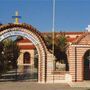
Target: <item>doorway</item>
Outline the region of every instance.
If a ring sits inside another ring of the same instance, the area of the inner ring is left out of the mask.
[[[86,52],[84,56],[84,80],[90,80],[90,50],[86,51]]]

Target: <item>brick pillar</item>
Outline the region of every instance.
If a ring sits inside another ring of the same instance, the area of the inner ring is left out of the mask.
[[[46,78],[48,83],[52,83],[53,81],[53,58],[51,57],[53,57],[51,53],[48,52],[47,57],[47,74]]]
[[[69,51],[69,71],[72,77],[72,81],[75,81],[75,46],[70,46]]]
[[[82,81],[83,81],[83,68],[84,70],[83,65],[83,54],[85,50],[85,48],[80,48],[76,47],[77,55],[77,82]]]

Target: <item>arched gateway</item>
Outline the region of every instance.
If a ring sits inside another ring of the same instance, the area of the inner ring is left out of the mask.
[[[47,80],[47,68],[48,66],[47,61],[50,61],[51,57],[50,59],[51,55],[48,51],[46,47],[43,39],[39,31],[38,31],[33,27],[30,25],[24,23],[22,24],[13,24],[1,25],[0,28],[0,41],[1,41],[11,36],[18,35],[22,36],[30,40],[31,42],[32,40],[32,42],[35,46],[38,52],[38,82],[46,82]],[[51,63],[51,66],[49,66],[51,69],[52,71],[53,67],[53,63]]]

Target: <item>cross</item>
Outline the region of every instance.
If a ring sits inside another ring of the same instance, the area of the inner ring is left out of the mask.
[[[15,19],[15,23],[14,21],[15,24],[19,24],[19,18],[20,20],[21,16],[20,17],[18,11],[16,11],[15,16],[12,16],[13,19]]]

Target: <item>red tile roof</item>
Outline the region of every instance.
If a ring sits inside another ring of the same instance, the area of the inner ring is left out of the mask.
[[[67,38],[67,39],[68,42],[72,42],[76,40],[76,38]]]
[[[31,43],[31,41],[25,38],[20,40],[19,39],[18,43]]]
[[[65,33],[65,35],[77,35],[76,38],[72,38],[72,37],[67,37],[67,40],[68,42],[73,42],[76,41],[77,38],[79,37],[78,35],[83,35],[84,34],[84,32],[55,32],[55,34],[57,34],[60,35],[61,33]],[[23,39],[18,41],[18,43],[33,43],[31,41],[25,38],[22,39]],[[43,35],[48,35],[51,34],[51,32],[42,32],[41,34],[42,34],[42,37]],[[25,47],[25,45],[23,47]],[[77,36],[78,36],[78,37]],[[28,45],[27,45],[28,46]],[[29,46],[30,46],[30,45]],[[30,47],[29,47],[30,48]],[[31,47],[32,48],[32,47]]]
[[[62,34],[63,33],[67,35],[70,34],[68,35],[73,34],[83,34],[85,32],[55,32],[55,34]],[[41,32],[41,34],[51,34],[53,32]]]
[[[20,45],[19,48],[22,49],[29,49],[27,50],[31,49],[29,50],[34,49],[35,49],[35,46],[33,45]]]

